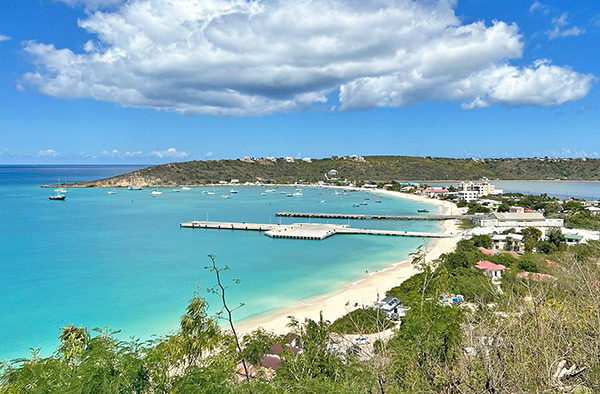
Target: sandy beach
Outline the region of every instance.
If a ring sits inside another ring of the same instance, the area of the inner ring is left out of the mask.
[[[290,307],[260,314],[243,320],[236,324],[238,331],[246,333],[261,327],[278,334],[285,333],[290,330],[286,326],[290,321],[289,316],[293,316],[300,321],[307,318],[317,320],[321,312],[326,320],[333,321],[354,309],[356,304],[360,305],[370,305],[377,300],[378,292],[380,298],[385,297],[385,291],[396,286],[416,273],[409,260],[392,263],[389,268],[367,274],[363,277],[332,292],[322,295],[303,300]],[[449,220],[444,222],[444,232],[454,234],[458,237],[440,239],[431,242],[427,252],[427,261],[435,260],[443,253],[452,252],[460,238],[458,236],[460,232],[457,221]],[[388,195],[393,197],[417,200],[438,206],[441,214],[457,213],[457,208],[453,203],[409,194],[384,190],[369,190],[370,192]]]

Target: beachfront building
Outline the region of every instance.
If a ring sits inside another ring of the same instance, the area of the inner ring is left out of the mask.
[[[492,184],[486,181],[480,182],[460,182],[457,187],[459,198],[463,198],[467,201],[472,201],[478,198],[489,195],[500,194],[502,193],[502,190],[496,189],[494,184]],[[468,192],[476,192],[474,194]],[[464,197],[460,197],[462,193]],[[475,197],[473,198],[473,194]]]
[[[440,187],[431,187],[433,188],[429,188],[425,189],[424,194],[431,198],[438,198],[441,196],[446,195],[449,193],[448,189]]]
[[[482,260],[477,263],[475,267],[482,270],[485,275],[490,277],[494,280],[501,279],[501,274],[503,270],[507,269],[507,267],[501,264],[496,264],[486,260]]]
[[[538,212],[510,213],[503,213],[495,212],[488,215],[482,215],[474,219],[475,224],[481,227],[495,227],[514,228],[533,227],[541,229],[544,229],[552,227],[563,227],[564,223],[563,219],[551,218],[545,218],[544,215]]]
[[[476,201],[479,197],[479,192],[475,190],[459,190],[457,193],[459,199],[465,200],[467,202]]]
[[[392,297],[388,296],[379,301],[374,304],[374,308],[382,310],[391,320],[397,320],[400,318],[405,316],[407,311],[411,309],[403,305],[399,299]]]

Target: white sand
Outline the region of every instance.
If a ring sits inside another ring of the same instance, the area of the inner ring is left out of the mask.
[[[370,305],[377,300],[377,292],[383,298],[385,291],[396,286],[416,273],[409,260],[393,264],[389,268],[368,274],[362,278],[330,293],[304,300],[288,308],[264,313],[243,320],[236,325],[238,330],[243,333],[249,332],[260,327],[278,334],[283,334],[290,330],[286,326],[289,322],[289,316],[293,316],[300,321],[309,318],[314,320],[318,319],[321,312],[326,320],[332,321],[344,315],[354,308],[355,303],[362,305]],[[456,220],[444,221],[445,233],[457,234],[457,237],[446,238],[433,241],[427,251],[427,261],[437,259],[441,254],[451,252],[459,240],[459,230]],[[421,201],[438,206],[443,214],[458,213],[455,205],[450,202],[432,199],[421,196],[382,190],[369,190],[370,192],[389,195],[395,197],[406,198]]]

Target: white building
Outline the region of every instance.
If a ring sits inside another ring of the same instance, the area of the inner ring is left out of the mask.
[[[501,278],[501,272],[507,269],[506,265],[496,264],[486,260],[481,260],[483,261],[478,262],[475,267],[481,269],[485,275],[497,280]]]
[[[477,197],[481,197],[489,195],[497,194],[501,194],[503,190],[496,190],[495,185],[485,181],[482,182],[463,182],[459,183],[457,188],[459,196],[460,196],[461,191],[467,192],[468,191],[473,191],[477,193]]]
[[[593,214],[600,214],[600,209],[599,207],[595,207],[594,206],[586,208]]]
[[[494,249],[500,250],[504,250],[507,243],[512,239],[513,249],[519,251],[524,249],[523,236],[519,234],[509,233],[511,234],[493,234],[492,239]]]
[[[479,192],[475,190],[459,190],[457,194],[459,198],[464,200],[467,202],[476,201],[479,197]]]
[[[484,215],[473,220],[475,224],[482,227],[502,227],[509,228],[532,227],[538,228],[563,227],[564,223],[563,219],[545,218],[540,212],[512,213],[501,213],[495,212],[488,215]]]
[[[288,156],[289,157],[286,157],[284,158],[286,162],[290,163],[294,163],[294,159],[293,158]]]

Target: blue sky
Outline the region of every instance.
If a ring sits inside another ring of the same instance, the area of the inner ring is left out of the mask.
[[[324,157],[333,154],[395,154],[461,157],[566,156],[600,157],[600,94],[597,87],[600,74],[600,3],[563,1],[495,1],[489,0],[411,2],[403,0],[346,1],[206,0],[5,0],[0,21],[0,163],[157,163],[177,160],[272,156]]]

